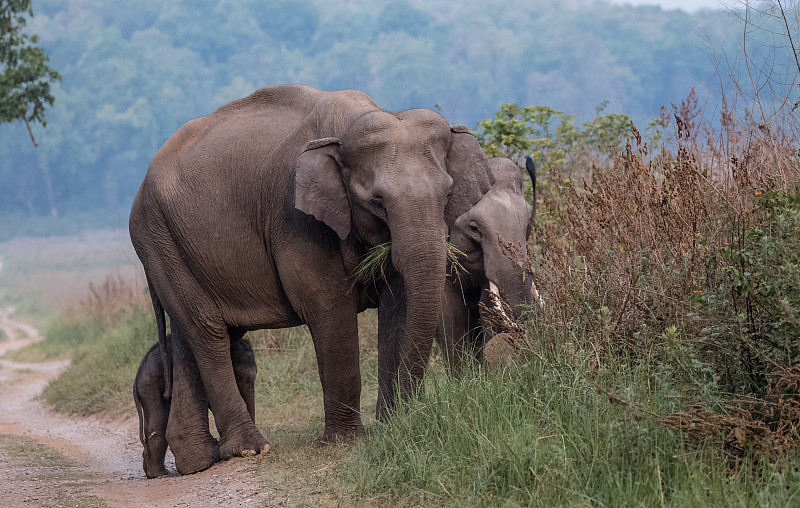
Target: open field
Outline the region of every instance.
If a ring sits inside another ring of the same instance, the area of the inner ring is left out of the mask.
[[[146,287],[139,263],[129,239],[127,231],[121,229],[84,232],[71,236],[29,237],[19,237],[0,243],[0,259],[2,275],[0,279],[0,307],[15,307],[17,315],[30,319],[40,325],[46,324],[54,317],[90,294],[89,283],[100,284],[110,275],[119,276],[135,289],[144,291]]]

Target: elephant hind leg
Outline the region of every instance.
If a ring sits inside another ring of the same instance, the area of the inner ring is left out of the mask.
[[[205,388],[208,404],[213,412],[220,437],[219,441],[218,458],[224,460],[237,456],[250,456],[270,451],[267,441],[255,426],[237,385],[231,358],[231,343],[227,328],[220,320],[216,327],[211,319],[206,319],[202,326],[191,323],[187,325],[180,323],[181,329],[185,327],[186,339],[193,355],[192,367],[196,368],[196,384]],[[214,314],[196,311],[197,315],[209,317]],[[208,424],[206,416],[205,424],[207,430]]]
[[[215,461],[241,455],[245,456],[268,451],[270,446],[255,426],[239,393],[232,366],[229,334],[221,314],[215,302],[205,291],[179,256],[171,259],[168,270],[156,255],[142,257],[148,261],[145,268],[151,282],[155,285],[160,301],[169,316],[173,338],[173,394],[167,430],[167,441],[175,456],[176,467],[181,475],[209,468]],[[219,443],[209,433],[208,407],[214,411],[215,420],[220,436]],[[165,246],[164,250],[174,252],[180,251],[174,246]]]
[[[178,473],[183,475],[198,472],[208,468],[219,460],[218,442],[209,432],[208,401],[193,354],[181,331],[173,323],[172,328],[173,354],[173,394],[166,429],[166,440],[173,452]]]

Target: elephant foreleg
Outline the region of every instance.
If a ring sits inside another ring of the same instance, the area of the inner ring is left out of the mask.
[[[325,420],[325,431],[320,441],[327,443],[350,440],[364,433],[360,412],[360,400],[361,384],[357,322],[355,310],[351,316],[339,316],[334,323],[327,323],[323,326],[310,325],[316,353],[320,378],[323,389]]]
[[[470,363],[471,349],[469,344],[470,326],[469,308],[465,302],[465,297],[462,293],[461,286],[456,282],[447,281],[445,285],[441,319],[437,327],[436,339],[441,349],[451,373],[455,376],[459,377],[465,365]]]
[[[391,286],[382,288],[380,295],[380,304],[378,310],[378,397],[376,408],[376,419],[381,420],[386,420],[395,404],[397,393],[397,375],[400,365],[400,346],[406,320],[405,291],[401,280],[397,278],[390,281]]]

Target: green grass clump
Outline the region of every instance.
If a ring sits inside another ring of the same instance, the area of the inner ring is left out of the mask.
[[[389,241],[371,248],[363,257],[351,276],[355,282],[363,284],[371,284],[385,277],[385,271],[388,267],[387,263],[390,263],[391,247],[391,241]]]
[[[131,387],[142,357],[157,339],[153,311],[145,306],[139,306],[127,311],[121,311],[114,323],[106,327],[100,327],[96,321],[63,322],[52,329],[41,347],[55,352],[64,348],[72,351],[72,361],[70,367],[57,378],[51,381],[43,392],[45,399],[58,411],[71,414],[87,415],[105,411],[116,412],[123,408],[133,407]]]
[[[705,452],[683,446],[680,435],[659,427],[647,414],[622,403],[613,404],[594,382],[621,394],[647,410],[663,414],[671,409],[663,395],[648,393],[648,374],[623,366],[587,377],[587,365],[555,357],[543,348],[537,359],[501,370],[484,371],[457,381],[442,375],[428,376],[421,400],[401,405],[389,423],[373,427],[365,440],[357,444],[343,474],[358,496],[375,496],[422,505],[497,506],[657,506],[668,505],[713,506],[783,504],[800,495],[800,475],[788,466],[781,475],[775,465],[743,466],[734,474],[723,464],[706,459]],[[791,463],[797,470],[800,460]]]
[[[68,313],[57,317],[48,328],[44,340],[32,343],[21,349],[8,352],[5,357],[14,361],[29,362],[38,362],[45,361],[60,357],[70,353],[74,349],[86,344],[90,344],[99,340],[103,333],[101,324],[94,320],[79,318],[72,314]]]

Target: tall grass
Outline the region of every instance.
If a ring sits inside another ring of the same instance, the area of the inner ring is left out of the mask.
[[[58,411],[72,414],[87,415],[102,412],[119,413],[132,405],[131,386],[142,357],[155,341],[155,321],[149,300],[145,294],[136,292],[120,278],[110,277],[100,286],[90,285],[89,296],[55,321],[47,331],[45,340],[20,351],[17,356],[47,358],[69,354],[72,362],[65,372],[48,384],[43,393],[44,398]]]
[[[797,457],[783,469],[765,462],[733,472],[702,448],[684,446],[681,434],[661,428],[648,413],[665,413],[681,404],[654,387],[649,369],[623,364],[591,372],[585,351],[556,354],[540,344],[530,361],[502,369],[484,370],[458,380],[440,376],[428,377],[420,400],[408,405],[401,404],[390,422],[372,427],[367,439],[357,444],[343,476],[357,495],[382,497],[410,505],[507,506],[744,506],[764,505],[787,506],[800,497],[800,461]],[[625,396],[624,402],[597,389],[598,382]]]

